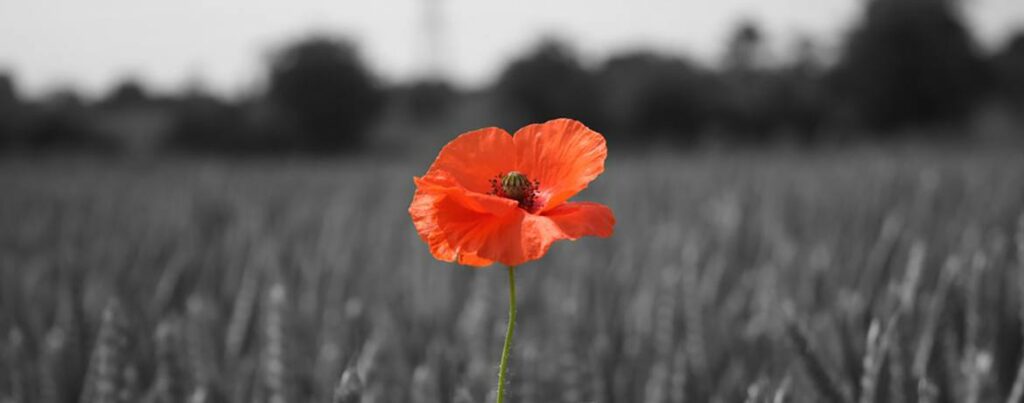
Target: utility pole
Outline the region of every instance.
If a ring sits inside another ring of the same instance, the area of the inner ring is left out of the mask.
[[[444,74],[443,23],[443,17],[442,0],[422,0],[422,12],[421,30],[419,39],[422,43],[420,62],[422,79],[430,81],[437,81],[442,79]]]

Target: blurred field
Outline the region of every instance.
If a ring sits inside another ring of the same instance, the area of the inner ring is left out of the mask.
[[[620,221],[613,239],[558,243],[544,260],[519,269],[520,312],[511,372],[512,402],[855,401],[1007,401],[1021,362],[1024,235],[1019,225],[1024,209],[1024,160],[1019,153],[884,152],[867,150],[842,152],[613,157],[605,174],[578,198],[610,204]],[[421,174],[427,164],[362,160],[345,162],[185,161],[99,163],[95,161],[0,162],[0,402],[483,402],[495,381],[506,312],[506,277],[500,269],[473,270],[435,262],[415,233],[406,211],[413,189],[411,176]]]

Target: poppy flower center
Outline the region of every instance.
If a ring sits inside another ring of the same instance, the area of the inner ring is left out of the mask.
[[[537,198],[538,181],[531,182],[526,175],[517,171],[511,171],[505,174],[500,174],[490,181],[492,189],[491,194],[511,199],[518,201],[520,207],[527,211],[532,212],[538,207]]]

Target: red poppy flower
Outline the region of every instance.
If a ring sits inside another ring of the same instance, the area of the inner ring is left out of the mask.
[[[499,262],[512,267],[541,258],[555,241],[590,236],[608,237],[612,234],[615,221],[612,211],[604,205],[587,202],[566,202],[603,172],[607,151],[605,139],[598,133],[572,119],[557,119],[541,124],[533,124],[522,128],[513,136],[499,128],[486,128],[462,134],[444,147],[424,176],[414,179],[417,187],[409,211],[419,235],[430,247],[432,255],[439,260],[480,267]]]

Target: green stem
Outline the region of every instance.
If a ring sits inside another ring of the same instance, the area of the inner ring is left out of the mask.
[[[515,279],[515,266],[508,266],[509,288],[509,314],[508,325],[502,354],[499,369],[499,375],[497,396],[496,401],[500,403],[504,402],[507,369],[514,331],[516,318],[516,302]]]

